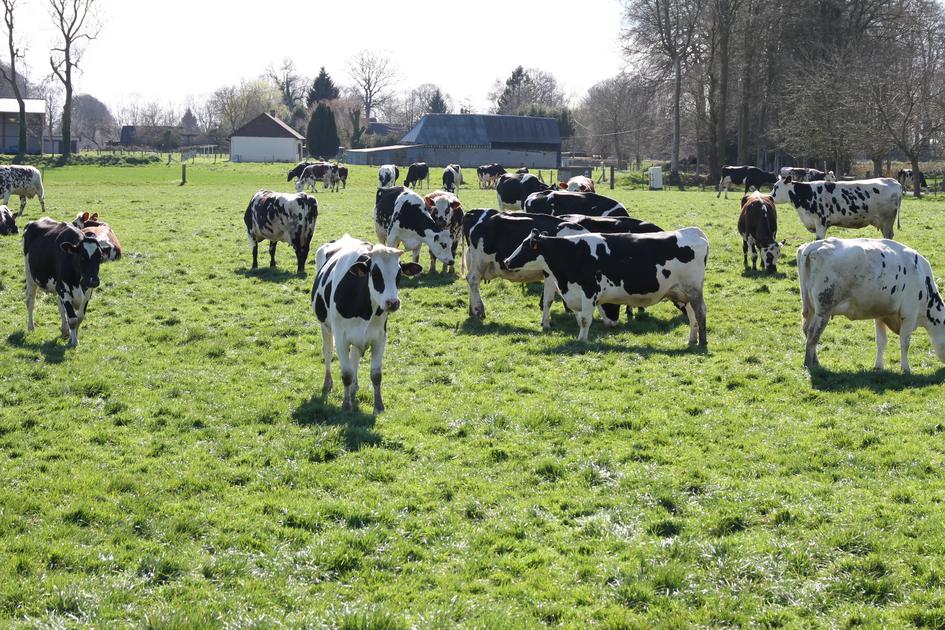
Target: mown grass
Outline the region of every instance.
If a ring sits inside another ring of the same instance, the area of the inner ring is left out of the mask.
[[[7,237],[0,248],[0,619],[30,623],[154,626],[325,624],[346,628],[603,626],[945,626],[943,370],[922,332],[912,342],[912,377],[898,372],[898,344],[890,343],[886,372],[872,372],[873,325],[836,320],[828,327],[820,353],[825,372],[804,372],[797,278],[790,253],[776,276],[743,272],[734,198],[716,201],[714,194],[614,191],[633,213],[667,227],[700,225],[710,237],[708,352],[686,349],[687,324],[668,303],[652,308],[647,318],[608,331],[595,322],[588,345],[575,343],[575,322],[556,304],[552,332],[539,332],[538,292],[499,281],[483,286],[489,319],[468,321],[463,280],[427,275],[403,283],[404,308],[392,318],[385,371],[385,415],[341,414],[339,391],[321,400],[320,334],[307,300],[313,275],[295,276],[293,255],[280,244],[278,270],[251,272],[241,215],[258,187],[286,188],[283,166],[198,164],[181,188],[178,167],[49,169],[46,173],[49,213],[63,219],[93,209],[112,223],[128,255],[107,267],[75,351],[59,342],[56,308],[48,296],[37,305],[37,331],[25,334],[20,241]],[[346,232],[371,238],[375,172],[355,167],[346,192],[321,193],[315,245]],[[926,255],[940,274],[945,268],[940,220],[945,201],[905,201],[900,238]],[[794,246],[809,239],[793,213],[783,210],[780,231]],[[461,190],[466,208],[493,205],[493,191]],[[370,387],[361,387],[361,407],[370,411]]]

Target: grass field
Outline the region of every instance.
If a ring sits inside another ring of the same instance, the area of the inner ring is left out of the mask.
[[[713,193],[613,191],[634,214],[668,228],[700,225],[709,236],[708,352],[687,349],[688,324],[668,302],[651,309],[648,318],[608,330],[595,321],[588,345],[575,343],[576,325],[557,303],[550,333],[539,331],[538,292],[500,281],[483,285],[488,320],[468,321],[466,282],[442,274],[403,281],[403,309],[392,317],[385,366],[385,415],[341,414],[340,382],[328,400],[321,400],[321,337],[308,301],[315,264],[300,278],[287,245],[278,246],[279,270],[252,272],[241,215],[256,188],[287,189],[284,166],[196,164],[181,188],[178,167],[74,167],[46,170],[48,213],[60,219],[95,210],[113,225],[127,254],[105,266],[76,350],[60,342],[56,306],[48,296],[37,303],[37,330],[26,335],[20,238],[0,242],[0,624],[183,627],[201,626],[479,627],[826,626],[868,625],[945,627],[945,371],[932,354],[924,331],[912,339],[912,376],[901,375],[896,340],[889,347],[886,372],[873,372],[873,323],[836,320],[827,328],[819,357],[826,370],[810,376],[804,369],[794,246],[809,240],[794,212],[782,208],[780,235],[791,243],[777,276],[742,272],[736,194],[718,201]],[[371,239],[375,170],[355,167],[347,191],[318,194],[320,210],[313,247],[346,232]],[[904,202],[899,239],[921,251],[939,274],[945,273],[940,199]],[[466,209],[494,205],[493,191],[461,190]],[[367,362],[362,364],[360,408],[371,410]],[[33,200],[26,217],[40,216]]]

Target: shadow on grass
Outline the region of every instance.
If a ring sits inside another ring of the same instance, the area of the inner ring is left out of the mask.
[[[235,270],[236,274],[246,277],[254,278],[269,282],[283,282],[290,279],[297,278],[307,278],[308,272],[301,274],[281,268],[260,267],[256,269],[240,268]]]
[[[493,335],[540,335],[542,331],[539,320],[541,315],[539,310],[534,326],[530,327],[526,327],[505,323],[486,320],[485,322],[476,317],[468,316],[461,324],[458,329],[459,333],[463,334],[476,336]]]
[[[345,449],[350,452],[357,451],[363,446],[375,446],[381,444],[381,436],[373,430],[375,422],[374,416],[360,411],[345,412],[338,408],[327,404],[325,398],[319,394],[311,398],[296,409],[292,415],[294,420],[301,426],[313,425],[342,427],[344,431]]]
[[[428,273],[426,264],[422,273],[412,278],[402,278],[401,285],[402,288],[437,287],[449,286],[455,283],[459,277],[455,274],[440,271],[438,265],[438,270],[433,273]]]
[[[866,389],[879,393],[887,391],[898,391],[921,388],[945,383],[945,368],[940,368],[934,372],[927,374],[905,374],[900,371],[880,370],[833,371],[822,368],[817,368],[810,371],[810,375],[812,387],[817,390],[831,392],[846,392]]]
[[[772,279],[772,280],[779,279],[783,279],[787,278],[786,272],[778,271],[770,273],[762,269],[755,270],[750,268],[743,268],[741,276],[745,278]],[[780,265],[784,264],[782,261]]]
[[[704,346],[691,346],[687,345],[688,337],[688,330],[686,335],[680,337],[680,345],[672,347],[660,347],[649,344],[634,344],[622,345],[608,341],[604,338],[591,336],[589,342],[583,342],[573,339],[554,346],[543,348],[540,353],[550,355],[579,355],[588,352],[605,352],[629,354],[637,354],[647,358],[653,355],[667,356],[708,355],[708,348]]]
[[[43,356],[45,362],[53,364],[62,363],[65,357],[65,353],[68,348],[66,344],[57,338],[49,339],[40,343],[29,341],[26,337],[26,333],[22,331],[9,334],[7,338],[7,342],[10,346],[21,349],[28,350]]]

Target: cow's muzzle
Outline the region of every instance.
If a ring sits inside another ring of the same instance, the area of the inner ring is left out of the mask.
[[[98,277],[92,277],[84,280],[83,285],[86,288],[96,288],[100,285],[100,281]]]
[[[401,301],[398,299],[393,299],[385,301],[384,306],[384,310],[388,312],[395,312],[399,309],[401,305]]]

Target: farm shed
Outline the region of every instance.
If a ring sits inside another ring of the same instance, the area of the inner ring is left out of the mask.
[[[347,150],[345,159],[349,164],[378,165],[390,163],[403,165],[423,160],[432,166],[445,166],[452,163],[470,166],[496,162],[507,167],[557,168],[560,159],[561,141],[557,120],[552,118],[496,115],[464,114],[427,114],[401,139],[401,144],[370,149]]]
[[[304,136],[271,114],[263,113],[236,130],[230,140],[230,161],[235,162],[296,162],[302,160]]]
[[[14,154],[17,152],[19,144],[19,107],[15,98],[0,98],[0,135],[2,135],[2,153]],[[44,99],[24,99],[27,119],[27,153],[38,154],[42,152],[44,140],[46,103]]]

